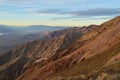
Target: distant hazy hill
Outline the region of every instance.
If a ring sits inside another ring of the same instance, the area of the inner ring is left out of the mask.
[[[29,26],[28,29],[33,30],[46,31],[52,31],[64,29],[67,29],[69,27],[59,26],[51,26],[39,25],[32,25],[34,26]]]
[[[49,31],[53,31],[65,29],[69,28],[70,27],[60,26],[51,26],[39,25],[25,26],[24,27],[20,26],[10,26],[4,25],[0,25],[0,33],[5,33],[18,32],[36,32],[37,31],[38,32],[43,31],[41,32]]]
[[[0,25],[0,33],[7,33],[16,32],[8,26],[2,25]]]
[[[18,26],[7,26],[1,25],[0,28],[0,32],[11,32],[15,31],[20,32],[42,32],[40,31],[44,32],[49,31],[53,31],[65,29],[66,29],[70,27],[58,26],[51,26],[39,25],[25,26],[24,27]]]

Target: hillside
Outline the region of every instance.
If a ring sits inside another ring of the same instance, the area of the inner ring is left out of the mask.
[[[54,31],[48,34],[47,36],[40,40],[37,40],[29,42],[4,54],[0,56],[0,80],[115,80],[113,79],[118,80],[120,79],[120,74],[119,69],[120,71],[120,64],[119,66],[120,60],[120,16],[117,17],[100,25],[91,25],[87,27],[82,27],[80,28],[76,27],[58,31]]]

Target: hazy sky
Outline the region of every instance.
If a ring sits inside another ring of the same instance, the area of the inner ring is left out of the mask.
[[[99,24],[116,16],[120,14],[120,0],[0,0],[0,24],[11,25],[32,25],[52,25],[57,26],[55,25],[70,26],[80,26],[92,24]]]

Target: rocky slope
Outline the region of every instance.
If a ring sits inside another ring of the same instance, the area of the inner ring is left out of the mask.
[[[20,74],[24,72],[24,70],[28,67],[33,67],[30,65],[34,65],[39,64],[40,67],[41,65],[41,67],[48,63],[50,58],[51,57],[55,55],[61,51],[66,47],[69,45],[73,44],[77,39],[83,35],[83,33],[82,33],[80,28],[73,28],[64,30],[58,31],[56,31],[51,33],[42,40],[41,41],[37,40],[36,41],[28,42],[28,43],[24,45],[14,49],[6,53],[1,56],[0,57],[0,79],[9,80],[10,78],[10,80],[15,78],[20,75]],[[88,30],[86,27],[86,34]],[[42,62],[41,63],[41,64],[38,63]],[[77,30],[79,31],[76,31]],[[4,77],[5,76],[7,77]]]
[[[46,36],[44,39],[40,40],[33,41],[26,44],[10,51],[0,56],[0,80],[51,80],[104,80],[105,77],[108,80],[113,80],[114,78],[118,79],[120,74],[119,69],[120,69],[120,65],[118,65],[120,62],[119,58],[120,59],[119,55],[120,51],[120,18],[119,16],[115,18],[100,25],[91,25],[87,27],[77,28],[78,27],[63,30],[59,31],[55,31]],[[113,75],[111,77],[111,74],[115,74]]]

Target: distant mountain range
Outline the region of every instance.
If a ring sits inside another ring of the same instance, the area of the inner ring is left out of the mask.
[[[18,26],[12,26],[0,25],[0,33],[6,33],[19,32],[40,32],[53,31],[65,29],[69,28],[70,27],[58,26],[51,26],[39,25],[25,26],[24,27]]]

